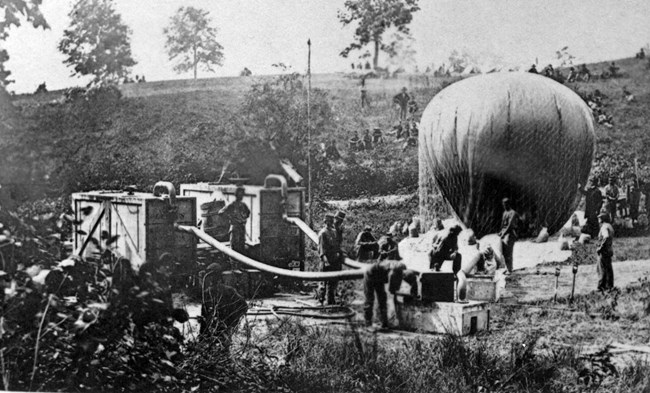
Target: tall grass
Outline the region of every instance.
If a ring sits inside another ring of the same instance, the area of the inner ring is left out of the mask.
[[[439,336],[431,339],[389,340],[378,334],[360,334],[354,327],[342,335],[332,334],[326,330],[295,324],[285,324],[281,334],[294,337],[285,354],[287,361],[282,372],[283,378],[290,388],[298,392],[494,392],[576,392],[607,387],[608,391],[640,391],[649,385],[650,366],[643,362],[633,362],[618,372],[607,355],[581,357],[576,350],[570,347],[543,350],[538,347],[539,334],[533,333],[511,341],[508,351],[484,338],[461,338],[453,336]]]

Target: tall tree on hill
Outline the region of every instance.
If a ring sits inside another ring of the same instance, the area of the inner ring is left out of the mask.
[[[131,29],[122,22],[121,15],[114,10],[113,0],[77,0],[69,14],[71,20],[69,29],[65,29],[63,38],[59,44],[59,50],[68,57],[63,62],[73,68],[73,75],[94,75],[92,83],[97,85],[113,84],[123,80],[130,74],[130,70],[136,63],[132,57],[130,43]]]
[[[409,35],[410,31],[408,26],[412,20],[413,14],[419,10],[418,0],[346,0],[344,6],[346,10],[338,10],[339,21],[345,26],[354,23],[358,23],[354,35],[354,41],[339,54],[346,59],[350,52],[354,50],[359,50],[369,43],[373,43],[374,47],[373,67],[377,68],[378,64],[379,50],[390,50],[392,43],[385,43],[382,37],[387,30],[393,27],[400,33],[404,35]]]
[[[205,71],[214,72],[213,66],[221,66],[223,62],[223,47],[216,40],[217,28],[210,26],[212,21],[208,11],[191,7],[180,7],[175,15],[171,18],[170,23],[163,31],[167,38],[165,46],[170,60],[179,59],[173,70],[179,73],[183,73],[193,69],[194,80],[197,78],[197,69],[200,64]]]
[[[41,27],[45,29],[50,28],[39,9],[42,0],[0,0],[0,14],[4,15],[4,21],[0,22],[0,41],[4,41],[8,36],[10,27],[14,26],[18,28],[21,24],[20,17],[25,18],[27,22],[31,24],[36,28]],[[0,47],[0,87],[4,87],[13,81],[7,79],[11,73],[4,68],[4,64],[9,58],[8,52],[4,49]]]

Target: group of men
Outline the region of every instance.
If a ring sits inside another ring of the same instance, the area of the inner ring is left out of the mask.
[[[485,269],[485,262],[493,260],[497,263],[497,268],[506,268],[505,275],[509,275],[513,269],[513,255],[514,245],[518,237],[519,216],[513,208],[509,197],[502,200],[503,210],[499,235],[501,241],[503,256],[503,260],[497,257],[491,247],[486,247],[482,250],[477,267],[477,272],[482,273]],[[447,229],[440,230],[434,235],[432,243],[432,248],[429,254],[430,268],[439,272],[444,261],[451,261],[453,274],[457,274],[460,270],[462,266],[462,256],[458,250],[458,236],[462,230],[459,225],[455,225]]]
[[[400,287],[402,281],[406,281],[411,287],[411,296],[417,296],[417,273],[406,268],[399,255],[398,246],[390,232],[378,241],[373,235],[371,227],[365,227],[357,237],[355,244],[358,261],[376,260],[364,273],[364,293],[365,297],[364,312],[365,321],[367,326],[372,326],[374,301],[377,298],[379,307],[381,326],[388,329],[387,300],[385,284],[389,283],[389,292],[394,294]],[[345,213],[339,211],[334,214],[325,214],[325,225],[318,234],[318,249],[322,271],[340,271],[346,257],[341,248],[343,239]],[[337,281],[330,281],[320,284],[317,295],[318,300],[329,305],[334,305],[337,286]]]
[[[641,194],[645,194],[645,207],[646,215],[650,210],[650,183],[647,184],[637,179],[636,175],[631,175],[629,183],[623,189],[625,198],[621,198],[621,191],[618,186],[616,176],[610,176],[608,183],[604,188],[604,194],[600,188],[600,182],[598,178],[594,178],[590,179],[587,189],[580,187],[580,191],[585,195],[585,217],[587,221],[583,232],[588,234],[594,237],[598,230],[597,217],[602,211],[609,215],[610,222],[614,224],[617,217],[629,217],[632,221],[633,226],[637,224],[640,214]]]

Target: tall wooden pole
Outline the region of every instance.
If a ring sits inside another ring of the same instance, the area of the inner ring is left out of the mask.
[[[307,42],[308,48],[308,66],[307,71],[308,79],[307,102],[307,111],[308,119],[307,117],[308,135],[307,151],[308,157],[308,182],[307,186],[308,190],[308,221],[310,225],[313,225],[312,216],[312,208],[313,204],[312,195],[312,184],[311,161],[311,120],[310,105],[311,83],[311,41],[309,38]]]

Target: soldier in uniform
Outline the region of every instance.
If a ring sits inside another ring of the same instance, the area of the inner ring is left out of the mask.
[[[340,271],[342,267],[341,261],[342,257],[337,232],[334,225],[334,215],[328,213],[325,217],[325,227],[318,233],[318,250],[323,272],[332,271]],[[335,297],[338,281],[329,281],[321,284],[318,293],[318,300],[322,303],[326,300],[328,305],[335,305]]]
[[[232,250],[242,254],[245,250],[245,238],[246,234],[245,225],[247,220],[250,216],[250,211],[246,204],[243,202],[243,198],[245,191],[244,187],[238,186],[235,192],[235,201],[228,204],[217,213],[226,216],[230,223],[230,246]]]

